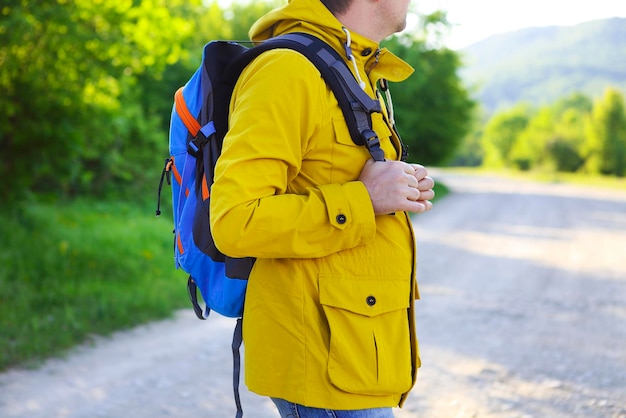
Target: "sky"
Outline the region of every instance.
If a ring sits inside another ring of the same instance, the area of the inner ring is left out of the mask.
[[[626,17],[626,0],[594,0],[590,1],[572,0],[567,1],[559,0],[412,0],[413,4],[419,13],[429,13],[435,10],[445,10],[448,14],[448,19],[453,25],[451,33],[447,40],[446,45],[452,49],[459,49],[484,39],[492,35],[529,27],[556,26],[569,26],[588,21],[613,17]]]

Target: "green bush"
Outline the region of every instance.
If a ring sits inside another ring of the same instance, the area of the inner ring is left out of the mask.
[[[549,156],[553,161],[556,170],[562,172],[575,172],[582,166],[584,162],[579,153],[575,143],[564,138],[557,137],[550,141],[546,145],[546,150]]]

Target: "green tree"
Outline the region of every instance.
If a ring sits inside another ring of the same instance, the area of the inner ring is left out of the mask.
[[[200,0],[119,0],[101,1],[79,0],[54,0],[36,3],[31,0],[6,0],[0,10],[0,106],[0,175],[7,179],[0,190],[0,198],[45,192],[67,196],[81,194],[102,195],[138,191],[145,196],[146,184],[156,183],[161,159],[166,155],[167,129],[175,90],[187,81],[200,63],[202,46],[212,39],[246,39],[249,26],[269,9],[278,5],[278,1],[235,3],[227,8]],[[430,49],[416,37],[394,40],[400,54],[418,69],[410,84],[397,91],[396,103],[399,125],[404,131],[416,157],[427,163],[438,162],[448,156],[467,128],[472,103],[456,74],[460,62],[454,51]],[[445,22],[441,15],[433,14],[423,24],[436,33]]]
[[[498,113],[491,117],[486,124],[481,141],[484,152],[484,156],[483,165],[491,167],[511,167],[512,163],[511,153],[517,141],[520,134],[527,126],[531,117],[531,110],[529,105],[521,104],[509,109]]]
[[[553,136],[546,145],[547,155],[552,165],[557,171],[572,172],[578,171],[584,163],[583,152],[583,147],[585,140],[585,124],[592,109],[592,101],[587,96],[580,94],[574,94],[557,102],[554,106],[558,119],[555,124]]]
[[[584,121],[591,107],[591,100],[582,94],[574,94],[556,102],[555,104],[542,107],[531,115],[526,126],[513,141],[507,164],[523,170],[537,168],[549,171],[565,171],[574,172],[580,167],[583,161],[580,148],[584,140]]]
[[[570,110],[574,110],[580,113],[590,113],[593,108],[593,101],[586,95],[582,93],[577,92],[556,101],[554,105],[554,109],[556,113],[560,115]]]
[[[587,131],[587,142],[584,149],[586,160],[585,166],[588,171],[601,174],[622,176],[626,175],[626,116],[623,95],[618,90],[609,88],[601,99],[594,104]]]
[[[423,18],[423,26],[414,32],[393,37],[384,43],[386,47],[415,68],[415,73],[407,80],[402,83],[400,88],[392,89],[396,123],[404,141],[409,146],[409,159],[427,164],[440,164],[451,158],[460,143],[470,129],[472,114],[475,104],[458,75],[461,62],[458,53],[444,48],[439,49],[429,48],[425,33],[437,33],[446,23],[445,14],[437,13]]]
[[[162,73],[144,73],[139,78],[141,93],[141,104],[148,115],[158,115],[161,125],[161,132],[168,132],[174,94],[177,89],[186,83],[200,65],[204,44],[214,40],[234,40],[245,41],[249,39],[247,33],[250,27],[256,20],[281,2],[277,0],[269,0],[260,2],[234,2],[225,8],[216,1],[197,7],[187,15],[188,25],[193,29],[188,37],[184,41],[184,55],[177,61],[167,66]]]
[[[124,0],[96,2],[86,0],[37,2],[12,0],[5,3],[0,11],[0,90],[4,92],[0,99],[0,176],[11,181],[4,182],[0,192],[3,196],[16,195],[29,190],[55,192],[70,194],[103,190],[135,175],[142,175],[142,171],[132,169],[136,164],[129,153],[143,152],[144,161],[148,150],[143,141],[154,133],[154,120],[137,105],[136,76],[148,72],[159,73],[169,63],[175,62],[183,52],[179,41],[188,33],[186,18],[189,2],[181,0],[172,1],[146,0],[135,2]]]
[[[548,161],[545,151],[547,145],[553,138],[555,122],[555,115],[551,107],[545,106],[532,116],[523,130],[518,135],[515,139],[510,151],[509,160],[517,168],[525,170],[538,166],[546,165]]]
[[[449,165],[456,166],[477,167],[483,165],[484,155],[484,151],[481,143],[482,133],[482,127],[479,127],[468,134],[462,141]]]

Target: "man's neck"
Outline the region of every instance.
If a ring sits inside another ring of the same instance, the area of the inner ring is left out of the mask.
[[[343,26],[352,32],[357,33],[379,43],[391,34],[384,33],[379,27],[379,20],[374,6],[377,4],[373,2],[362,1],[354,0],[349,9],[344,13],[336,16]]]

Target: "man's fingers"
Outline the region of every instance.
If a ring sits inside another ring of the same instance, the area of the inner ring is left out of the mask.
[[[420,186],[419,182],[414,176],[410,175],[411,176],[407,176],[407,178],[408,186],[416,189],[420,190]]]
[[[430,190],[420,191],[420,196],[419,200],[430,200],[434,199],[435,195],[435,193],[432,189],[428,189]]]
[[[421,200],[417,202],[420,203],[422,203],[424,206],[424,211],[428,211],[428,210],[432,209],[433,205],[429,200]]]
[[[433,188],[435,184],[433,179],[431,177],[427,176],[422,179],[418,181],[418,189],[422,191],[428,190]]]
[[[427,210],[427,206],[425,201],[407,201],[407,205],[402,210],[409,212],[421,213]]]
[[[434,182],[428,175],[427,170],[419,164],[410,164],[399,161],[387,161],[382,163],[368,160],[365,164],[359,177],[369,192],[375,214],[380,215],[399,211],[418,212],[423,212],[430,209],[433,205],[428,201],[435,196],[432,190]]]
[[[413,169],[413,174],[416,179],[420,180],[424,178],[428,175],[427,169],[423,166],[419,164],[410,164]]]
[[[422,193],[416,188],[409,188],[407,192],[407,199],[411,201],[418,201],[423,199],[422,197]]]
[[[404,162],[397,162],[401,164],[402,164],[404,172],[413,176],[415,172],[415,169],[413,164],[409,164]]]

